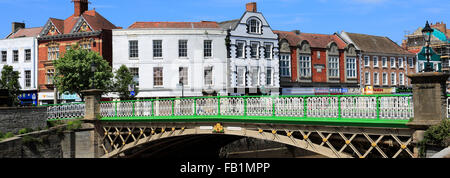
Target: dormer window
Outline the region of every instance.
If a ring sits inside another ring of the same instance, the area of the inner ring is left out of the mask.
[[[257,19],[250,19],[248,22],[249,33],[261,34],[261,22]]]

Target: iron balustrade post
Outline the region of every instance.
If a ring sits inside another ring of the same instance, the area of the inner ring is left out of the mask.
[[[115,106],[115,116],[117,119],[118,115],[118,109],[117,111],[118,107],[117,106],[118,102],[114,102]]]
[[[175,99],[172,99],[172,116],[175,116]]]
[[[303,113],[304,116],[302,117],[307,118],[307,111],[308,107],[307,103],[308,105],[307,101],[307,97],[305,96],[303,96],[304,101],[303,99],[304,105],[304,115]]]
[[[338,96],[338,119],[341,120],[342,118],[341,103],[341,96]]]
[[[132,117],[136,116],[135,115],[135,101],[132,101]]]
[[[194,116],[197,116],[197,98],[194,98]]]
[[[154,117],[154,100],[151,100],[151,116]]]
[[[245,96],[243,96],[244,100],[244,115],[246,118],[247,114],[247,97]]]
[[[376,96],[376,102],[377,116],[377,120],[380,120],[380,113],[381,107],[380,96]]]
[[[275,106],[275,96],[272,96],[272,116],[275,117],[276,117]]]
[[[218,102],[218,116],[221,116],[220,101],[220,95],[217,96]]]

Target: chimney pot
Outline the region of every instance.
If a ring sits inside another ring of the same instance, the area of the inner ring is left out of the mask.
[[[255,2],[249,2],[251,3],[247,3],[246,6],[246,11],[255,12],[257,12],[257,3]]]
[[[79,17],[77,16],[81,16],[84,12],[88,10],[88,8],[89,0],[72,0],[72,1],[74,4],[74,16]]]
[[[13,22],[12,25],[12,33],[14,33],[23,28],[25,28],[25,23],[15,22]]]

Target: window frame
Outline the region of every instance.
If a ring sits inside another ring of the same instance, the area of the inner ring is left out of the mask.
[[[273,81],[273,71],[272,67],[267,67],[266,70],[266,86],[273,86],[274,82]]]
[[[259,50],[260,46],[260,42],[250,42],[250,58],[253,59],[259,59],[260,57],[260,52]],[[254,44],[258,45],[256,47],[256,51],[253,46]],[[256,52],[255,56],[253,56],[253,53]]]
[[[24,62],[31,62],[31,49],[25,49],[24,52]]]
[[[262,22],[258,19],[254,17],[253,18],[249,18],[248,22],[247,23],[248,29],[248,33],[251,34],[262,34]],[[252,22],[257,22],[254,24],[252,24]],[[256,30],[254,31],[253,32],[253,27]]]
[[[188,40],[187,40],[182,39],[178,40],[178,57],[181,58],[188,58]]]
[[[269,43],[265,42],[264,45],[264,57],[265,59],[272,60],[273,58],[273,45],[274,47],[273,43]],[[267,56],[268,52],[268,46],[269,48],[269,57]]]
[[[244,54],[246,54],[245,50],[246,46],[246,41],[242,41],[238,40],[236,42],[236,58],[237,58],[245,59],[246,57],[246,55]],[[241,51],[241,56],[237,55],[239,54],[239,51]],[[242,45],[242,47],[238,47],[240,46],[241,43]]]
[[[130,60],[138,60],[139,58],[139,41],[137,40],[129,40],[128,51],[129,55],[128,56]],[[137,44],[132,44],[135,43]]]
[[[357,70],[356,61],[356,57],[346,57],[346,74],[347,78],[357,78]],[[350,62],[348,61],[351,60]],[[350,74],[352,75],[349,75]]]
[[[24,77],[25,75],[24,80],[24,82],[25,88],[31,88],[31,82],[32,76],[31,78],[32,73],[31,75],[31,70],[24,70]]]
[[[203,43],[203,54],[204,58],[213,58],[213,40],[204,40]],[[207,42],[209,42],[209,49],[207,47]],[[209,50],[209,56],[207,55],[208,51]]]
[[[328,57],[328,77],[331,78],[339,78],[340,76],[340,71],[339,73],[340,68],[339,63],[340,63],[340,59],[339,56],[331,55],[329,56]],[[335,73],[337,74],[335,75],[331,75]]]
[[[9,53],[5,50],[3,51],[1,51],[1,62],[3,63],[7,63],[7,53]]]
[[[156,59],[162,59],[163,57],[163,40],[152,40],[152,46],[153,58]],[[156,43],[159,42],[159,44]],[[156,55],[157,54],[159,55]]]
[[[205,67],[204,70],[204,86],[212,86],[214,85],[213,76],[213,67],[211,66],[209,67]],[[209,76],[207,72],[208,71],[209,71],[210,70]],[[210,78],[210,79],[207,78],[211,77]],[[207,82],[210,81],[210,83]]]
[[[285,54],[280,54],[280,76],[283,77],[291,77],[291,54],[283,53]],[[286,63],[287,65],[287,66],[285,65]],[[286,73],[287,71],[287,75]]]
[[[153,67],[153,86],[156,88],[162,88],[164,85],[164,76],[163,67]],[[160,73],[158,73],[156,72],[160,71]],[[160,85],[156,85],[160,83],[161,83]],[[159,75],[156,74],[161,74]]]
[[[312,63],[311,56],[307,55],[304,55],[300,54],[298,59],[298,63],[299,67],[298,68],[300,76],[300,78],[308,78],[312,77]],[[306,65],[301,65],[304,64]]]
[[[179,78],[178,83],[179,84],[181,83],[181,79],[183,79],[182,82],[183,80],[183,85],[184,87],[189,86],[189,68],[187,67],[179,67],[179,73],[178,71],[179,76],[178,74]]]

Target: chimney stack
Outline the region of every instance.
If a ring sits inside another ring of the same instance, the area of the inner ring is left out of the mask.
[[[14,33],[23,28],[25,28],[25,23],[13,22],[12,23],[12,33]]]
[[[255,12],[257,12],[257,6],[256,2],[250,2],[252,3],[247,3],[246,6],[246,11]]]
[[[74,16],[78,17],[81,16],[84,12],[88,10],[88,6],[89,2],[88,0],[72,0],[72,1],[74,4]]]
[[[301,31],[300,33],[300,30],[293,30],[292,33],[293,31],[296,35],[300,35]]]

